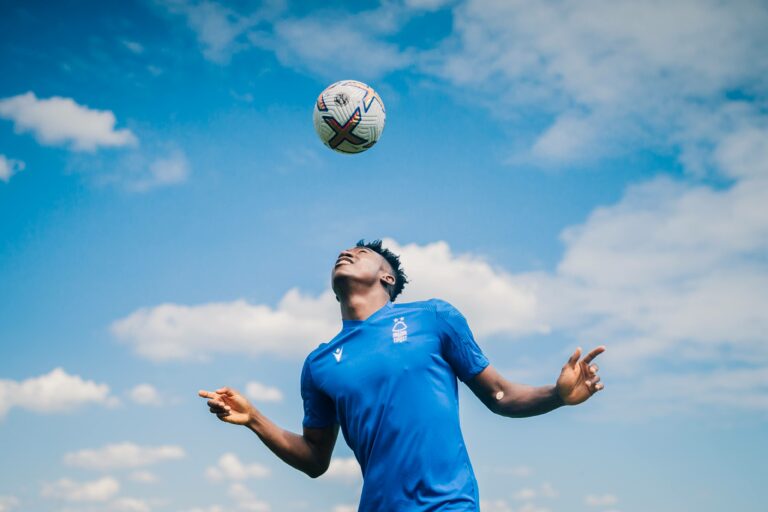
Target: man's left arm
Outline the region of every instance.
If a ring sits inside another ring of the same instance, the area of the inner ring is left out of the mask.
[[[537,387],[510,382],[500,375],[497,370],[490,365],[467,381],[467,385],[480,400],[493,412],[503,416],[520,418],[544,414],[564,405],[575,405],[583,402],[604,387],[598,374],[598,365],[591,363],[594,358],[605,350],[605,346],[598,346],[580,360],[581,348],[577,348],[563,367],[555,385]]]

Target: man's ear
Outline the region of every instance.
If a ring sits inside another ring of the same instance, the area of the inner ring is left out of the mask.
[[[394,286],[396,280],[394,276],[388,273],[384,273],[380,278],[383,282],[387,284],[387,285]]]

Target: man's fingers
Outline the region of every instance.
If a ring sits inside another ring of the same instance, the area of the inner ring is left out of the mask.
[[[234,392],[231,388],[227,387],[223,387],[216,390],[216,393],[224,395],[230,395],[230,396],[234,394]]]
[[[584,363],[589,364],[596,356],[605,351],[605,346],[599,346],[587,354],[584,359]]]
[[[589,390],[592,394],[604,388],[604,384],[600,383],[600,376],[596,376],[591,379],[585,381],[585,384]]]
[[[213,399],[218,398],[218,397],[219,396],[212,392],[204,390],[200,390],[198,393],[199,396],[205,398],[209,398]]]
[[[592,374],[596,374],[597,373],[599,369],[598,365],[594,364],[589,367],[590,371]]]
[[[230,410],[229,406],[223,402],[219,400],[212,399],[207,402],[207,403],[211,409],[218,408],[216,409],[226,410]]]
[[[575,351],[570,357],[568,361],[568,364],[573,367],[575,367],[575,366],[578,361],[581,354],[581,347],[578,347]]]

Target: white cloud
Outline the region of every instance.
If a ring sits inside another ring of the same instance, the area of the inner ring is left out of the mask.
[[[405,0],[404,4],[410,8],[424,10],[436,10],[444,7],[454,2],[451,0]]]
[[[455,255],[446,242],[436,242],[420,246],[416,244],[401,245],[392,239],[385,239],[385,245],[401,256],[401,260],[411,282],[407,285],[400,301],[405,302],[437,297],[452,303],[469,319],[474,333],[479,336],[488,336],[496,334],[525,334],[537,332],[542,333],[548,332],[549,327],[539,319],[540,315],[537,293],[537,282],[523,275],[513,275],[490,263],[480,256],[469,253]],[[473,283],[464,287],[463,283]]]
[[[116,512],[150,512],[151,509],[148,503],[140,499],[127,497],[121,497],[114,500],[110,505],[110,510],[114,510]]]
[[[266,502],[257,499],[251,491],[241,483],[232,483],[230,485],[228,493],[233,499],[236,502],[239,509],[255,512],[270,512],[271,506]]]
[[[212,480],[245,480],[251,478],[264,478],[270,475],[270,469],[257,463],[244,465],[234,453],[225,453],[219,459],[216,466],[209,467],[206,471],[206,476]]]
[[[267,402],[280,402],[284,399],[283,394],[278,388],[269,386],[255,381],[251,381],[246,384],[245,393],[248,397],[256,401]]]
[[[0,512],[9,512],[14,509],[18,507],[21,502],[14,496],[4,495],[6,496],[0,496]]]
[[[595,127],[592,119],[567,113],[558,117],[553,124],[542,133],[534,143],[531,149],[532,155],[541,162],[559,164],[583,160],[589,160],[599,134],[595,133]]]
[[[519,508],[518,508],[516,512],[550,512],[551,509],[534,504],[529,502],[530,503],[525,503]]]
[[[267,36],[254,32],[249,37],[255,45],[273,50],[278,58],[284,65],[302,68],[317,74],[331,78],[342,76],[377,77],[391,71],[404,68],[414,62],[410,51],[401,51],[397,45],[385,41],[383,35],[390,33],[396,27],[392,19],[396,14],[382,11],[391,10],[392,6],[388,5],[377,11],[367,11],[353,15],[338,13],[329,13],[328,18],[314,17],[281,20],[275,24],[273,33]],[[330,37],[328,28],[331,23],[334,27]]]
[[[558,496],[557,490],[549,482],[541,483],[538,488],[523,488],[515,492],[513,496],[515,500],[522,501],[531,500],[539,498],[553,498]]]
[[[209,60],[221,64],[225,64],[229,62],[233,54],[249,46],[242,39],[243,33],[264,21],[270,19],[282,11],[284,2],[278,0],[263,2],[260,8],[248,14],[244,15],[225,5],[211,1],[161,0],[156,2],[164,7],[170,13],[183,16],[191,30],[195,32],[202,49],[204,57]]]
[[[354,457],[342,458],[344,457],[337,457],[332,459],[327,471],[323,474],[321,478],[340,481],[348,483],[358,483],[362,478],[360,466]]]
[[[45,497],[61,499],[74,502],[105,502],[117,494],[120,488],[119,482],[111,477],[104,477],[94,481],[89,481],[80,483],[64,478],[52,483],[47,483],[43,485],[42,494]]]
[[[148,163],[144,169],[145,164],[141,162],[140,167],[132,169],[124,177],[124,182],[127,189],[136,192],[145,192],[156,188],[180,184],[185,182],[189,176],[190,172],[190,166],[185,154],[179,150],[174,150],[166,156],[156,158]]]
[[[196,34],[205,58],[220,64],[228,64],[233,54],[254,46],[273,51],[284,65],[296,67],[336,79],[340,75],[371,77],[408,66],[413,62],[411,52],[385,40],[403,25],[413,11],[436,9],[447,3],[443,0],[409,0],[406,5],[387,3],[378,8],[351,14],[344,11],[321,10],[320,14],[315,14],[302,18],[276,18],[285,8],[284,1],[265,2],[257,11],[243,13],[223,4],[209,1],[195,2],[184,0],[164,0],[159,2],[168,12],[184,16],[190,29]],[[339,49],[349,50],[340,56]]]
[[[128,393],[131,400],[137,404],[151,406],[159,406],[163,404],[163,401],[159,393],[155,387],[149,384],[144,383],[134,386]]]
[[[641,2],[600,0],[548,2],[470,0],[459,4],[454,11],[454,33],[442,46],[422,61],[425,69],[473,92],[473,102],[487,94],[487,107],[498,116],[510,112],[529,123],[531,118],[551,117],[553,125],[531,142],[533,160],[549,163],[569,164],[575,159],[594,158],[636,145],[688,146],[697,144],[694,127],[709,118],[729,92],[741,89],[752,92],[765,90],[768,61],[760,51],[768,42],[765,26],[768,22],[768,8],[758,0],[727,4],[711,0],[685,0]]]
[[[241,300],[229,303],[216,303],[193,306],[167,304],[141,309],[113,323],[112,332],[135,349],[139,354],[154,360],[202,358],[212,353],[269,353],[302,357],[320,343],[331,339],[339,330],[339,306],[330,290],[314,298],[293,289],[288,291],[275,308],[264,305],[253,305]],[[454,255],[446,242],[438,242],[421,246],[414,244],[402,246],[392,240],[386,240],[387,245],[400,254],[412,282],[406,288],[402,301],[439,297],[451,302],[469,318],[474,332],[481,336],[500,334],[525,334],[533,332],[548,332],[547,324],[541,323],[535,281],[526,276],[514,276],[492,265],[479,256],[470,254]],[[474,282],[473,287],[462,287],[459,282]]]
[[[92,151],[100,147],[123,147],[137,144],[137,137],[128,129],[115,130],[116,117],[111,111],[91,109],[76,103],[72,98],[54,97],[39,100],[32,91],[24,94],[0,100],[0,117],[13,120],[16,133],[33,132],[40,144],[51,145],[69,144],[74,151]]]
[[[10,178],[14,175],[21,171],[25,169],[25,163],[21,161],[7,158],[5,155],[0,154],[0,181],[9,182]]]
[[[716,144],[703,155],[732,183],[716,186],[661,177],[630,187],[617,203],[595,209],[586,221],[563,231],[564,253],[554,272],[513,274],[473,253],[455,254],[446,242],[402,245],[390,239],[385,242],[400,254],[411,280],[401,301],[438,297],[450,301],[464,313],[478,338],[493,336],[511,338],[553,330],[566,331],[591,344],[608,343],[609,349],[601,358],[629,394],[638,385],[637,411],[688,409],[692,406],[762,410],[768,391],[759,386],[759,378],[768,366],[768,352],[763,333],[768,332],[768,265],[763,255],[768,254],[768,184],[768,119],[739,116],[729,134],[707,134]],[[239,302],[196,306],[166,305],[140,310],[113,325],[113,331],[143,355],[158,360],[218,352],[271,353],[300,356],[338,331],[338,307],[329,291],[317,297],[304,296],[296,289],[289,291],[276,308]],[[662,361],[697,362],[699,371],[654,372],[647,380],[645,371]],[[732,382],[705,395],[697,392],[696,377],[703,382]],[[673,393],[659,388],[655,381],[674,387]],[[460,285],[472,281],[472,288]]]
[[[524,488],[515,492],[513,497],[517,500],[530,500],[536,498],[537,493],[534,489],[530,488]]]
[[[509,504],[504,500],[481,500],[480,505],[480,509],[484,512],[513,512],[513,510]]]
[[[155,464],[161,461],[179,459],[185,457],[185,452],[181,447],[172,445],[156,446],[142,446],[127,442],[108,445],[96,450],[83,450],[66,454],[63,459],[65,463],[72,466],[98,470],[109,470],[121,468],[136,468]]]
[[[148,484],[154,483],[158,481],[158,477],[153,473],[144,469],[139,471],[134,471],[129,475],[129,479],[136,482]]]
[[[305,295],[295,288],[287,292],[275,308],[264,305],[253,305],[243,300],[227,303],[214,303],[192,306],[165,304],[150,308],[143,308],[113,323],[111,327],[113,334],[133,347],[140,355],[156,361],[176,359],[201,359],[213,353],[245,353],[253,355],[268,353],[295,356],[303,356],[323,341],[327,341],[335,335],[340,326],[338,306],[332,293],[327,292],[317,297]]]
[[[768,329],[768,320],[762,312],[768,310],[768,267],[760,255],[768,252],[768,210],[763,199],[768,193],[768,180],[748,180],[722,190],[701,186],[689,186],[663,178],[631,188],[619,204],[594,211],[586,223],[565,231],[566,252],[558,267],[557,276],[549,285],[548,299],[541,299],[553,308],[548,314],[563,327],[574,326],[593,339],[614,340],[611,359],[622,360],[624,369],[636,368],[637,360],[664,354],[668,356],[696,347],[704,355],[724,346],[730,347],[733,357],[746,361],[768,361],[763,335]]]
[[[40,413],[68,412],[84,405],[89,404],[114,405],[117,400],[109,394],[109,386],[105,384],[98,384],[93,381],[87,381],[76,375],[70,375],[60,368],[56,368],[49,373],[41,376],[27,379],[19,382],[11,380],[0,380],[0,419],[10,408],[17,407]]]
[[[122,40],[121,42],[123,46],[133,53],[139,55],[144,53],[144,46],[139,43],[135,41],[129,40]]]
[[[82,158],[74,159],[70,164],[71,168],[79,172],[88,171],[97,185],[115,186],[132,193],[143,193],[160,188],[178,185],[186,182],[191,174],[191,166],[185,152],[178,148],[171,142],[150,141],[147,146],[139,150],[124,152],[116,158]]]
[[[358,510],[358,506],[353,504],[340,504],[333,507],[332,512],[357,512]]]
[[[234,42],[248,27],[248,22],[232,10],[220,4],[213,2],[188,2],[183,0],[161,1],[170,12],[182,14],[185,18],[190,28],[195,32],[202,47],[204,56],[209,60],[220,63],[227,63],[235,49]]]
[[[585,502],[588,506],[599,507],[609,506],[617,504],[618,501],[615,495],[610,494],[598,495],[590,494],[585,497]]]

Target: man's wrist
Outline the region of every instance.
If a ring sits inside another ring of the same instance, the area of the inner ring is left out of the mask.
[[[255,408],[251,408],[253,409],[249,412],[249,417],[247,423],[244,425],[251,430],[257,433],[261,423],[261,419],[260,416]]]
[[[560,395],[557,385],[553,385],[552,392],[554,403],[559,407],[566,405],[561,396]]]

